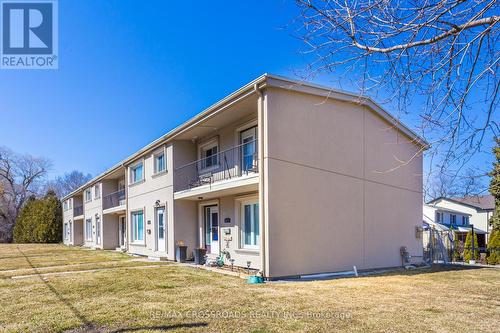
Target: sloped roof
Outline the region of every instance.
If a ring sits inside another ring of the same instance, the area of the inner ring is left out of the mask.
[[[495,205],[495,201],[493,196],[491,195],[485,195],[481,196],[468,196],[460,198],[452,198],[453,200],[472,206],[476,207],[480,209],[487,210],[494,209]]]
[[[455,197],[452,198],[440,197],[429,202],[429,204],[436,202],[440,200],[447,200],[454,203],[461,204],[480,210],[493,210],[495,207],[495,201],[493,195],[479,195],[475,196]]]

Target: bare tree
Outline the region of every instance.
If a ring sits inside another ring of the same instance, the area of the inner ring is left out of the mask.
[[[431,145],[428,155],[436,173],[451,172],[459,174],[467,169],[467,164],[478,153],[491,148],[483,148],[484,139],[493,142],[492,138],[500,133],[495,114],[498,110],[500,82],[498,72],[500,56],[499,31],[499,2],[495,0],[443,0],[439,1],[423,0],[402,1],[390,0],[325,1],[315,0],[296,0],[301,13],[296,21],[298,37],[306,44],[305,53],[314,56],[303,76],[312,76],[324,73],[332,73],[341,88],[347,82],[364,95],[369,95],[397,110],[397,116],[418,124],[419,131]]]
[[[59,198],[60,198],[78,188],[90,180],[93,177],[89,174],[86,175],[79,171],[73,170],[72,172],[66,173],[62,176],[58,176],[53,180],[47,183],[47,190],[53,190]]]
[[[12,241],[12,231],[17,217],[22,207],[28,198],[33,195],[38,195],[43,186],[43,181],[51,162],[43,158],[34,157],[30,155],[23,155],[15,153],[9,149],[4,147],[0,147],[0,242],[8,242]]]
[[[486,186],[485,180],[488,175],[486,174],[478,174],[476,169],[468,169],[460,175],[454,172],[443,172],[432,175],[432,177],[426,184],[424,188],[425,202],[441,197],[446,197],[451,198],[455,197],[474,196],[484,194]]]

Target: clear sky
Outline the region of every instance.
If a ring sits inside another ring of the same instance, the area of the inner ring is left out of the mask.
[[[300,54],[301,42],[293,37],[293,30],[286,27],[297,14],[293,0],[257,1],[143,1],[59,0],[59,70],[0,70],[0,144],[19,152],[48,157],[53,161],[52,176],[76,169],[95,176],[246,83],[266,72],[293,77],[296,70],[301,70],[308,61]]]

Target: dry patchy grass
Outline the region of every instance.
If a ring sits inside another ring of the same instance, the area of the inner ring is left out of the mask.
[[[153,268],[132,269],[127,267],[138,265],[129,256],[103,251],[91,251],[55,246],[43,247],[37,251],[35,246],[0,245],[0,259],[7,254],[15,256],[21,252],[34,258],[38,254],[48,253],[63,263],[67,254],[67,263],[77,264],[80,253],[85,263],[94,262],[100,266],[108,260],[122,260],[122,266],[114,269],[65,275],[16,280],[0,277],[0,328],[4,331],[86,331],[124,332],[131,331],[152,332],[165,330],[203,332],[208,331],[247,332],[287,331],[336,331],[359,332],[373,331],[396,332],[405,331],[438,332],[479,331],[490,332],[500,327],[500,269],[437,269],[408,273],[401,272],[387,275],[311,282],[269,283],[262,285],[247,285],[244,280],[202,270],[170,264],[161,264]],[[25,268],[26,264],[21,262],[19,268]],[[39,264],[47,266],[47,261]]]

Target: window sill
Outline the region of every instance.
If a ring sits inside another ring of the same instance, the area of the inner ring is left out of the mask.
[[[258,255],[260,254],[260,250],[256,248],[255,249],[251,248],[238,248],[240,249],[235,249],[235,252],[238,253],[247,254]]]
[[[165,171],[161,171],[153,174],[152,177],[152,178],[156,178],[164,175],[167,174],[167,170],[163,170]]]
[[[136,242],[132,242],[131,241],[130,246],[137,246],[146,247],[146,244],[144,242],[140,243]]]
[[[131,187],[141,184],[145,182],[145,179],[142,179],[142,180],[132,183],[129,184],[129,187]]]
[[[218,169],[220,168],[220,164],[216,164],[216,165],[202,169],[199,172],[200,175],[204,174],[202,173],[207,173]]]

